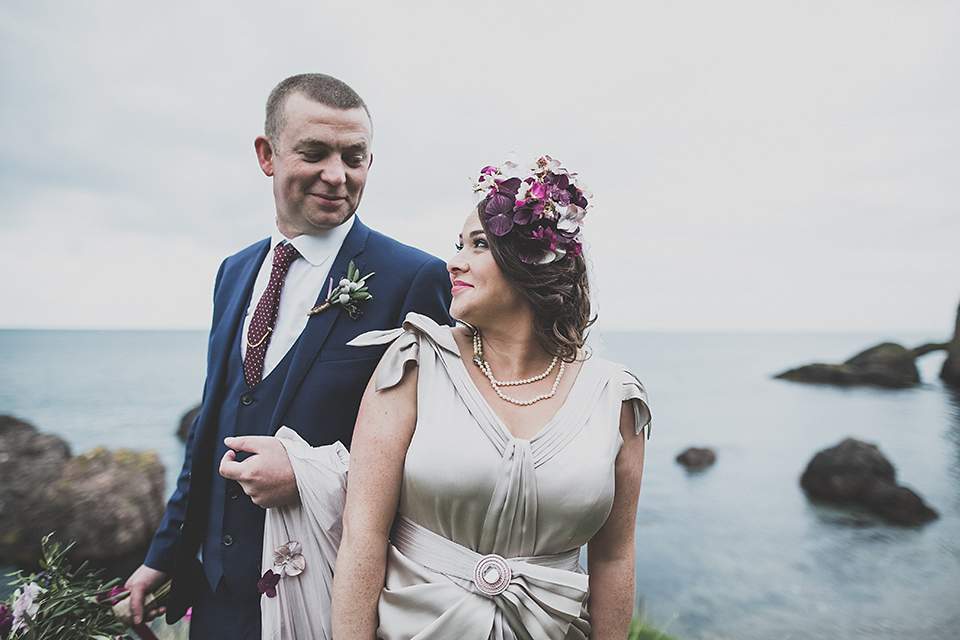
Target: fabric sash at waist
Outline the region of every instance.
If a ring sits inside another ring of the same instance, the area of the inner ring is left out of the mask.
[[[397,514],[390,536],[390,540],[400,553],[434,571],[466,580],[473,580],[473,572],[478,563],[484,556],[425,528],[401,514]],[[510,565],[520,568],[526,564],[535,565],[579,573],[580,561],[580,549],[571,549],[559,554],[505,559]]]
[[[482,636],[518,638],[522,640],[564,640],[589,636],[589,623],[582,616],[588,593],[589,577],[578,568],[579,548],[558,554],[527,557],[504,558],[494,554],[484,556],[430,531],[399,514],[395,520],[391,537],[392,546],[406,558],[430,570],[448,577],[450,586],[458,585],[476,598],[489,599],[495,604],[489,626]],[[570,635],[572,625],[577,627],[577,633]],[[513,631],[507,635],[503,625]]]
[[[409,558],[434,571],[467,580],[473,580],[476,566],[485,556],[452,541],[416,523],[399,513],[395,520],[391,534],[391,541],[398,550]],[[532,565],[579,573],[579,549],[575,548],[559,554],[510,558],[505,559],[515,574],[524,569],[524,565]]]

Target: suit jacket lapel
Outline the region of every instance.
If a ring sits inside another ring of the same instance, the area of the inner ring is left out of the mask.
[[[295,346],[295,352],[272,419],[271,434],[281,426],[280,420],[308,371],[318,355],[337,317],[345,312],[338,304],[312,317],[308,321]],[[357,218],[353,227],[346,237],[332,265],[328,275],[336,280],[345,275],[350,261],[353,260],[357,269],[362,269],[363,263],[359,256],[364,249],[370,230]],[[326,297],[327,288],[325,285],[319,293],[316,304],[320,304]]]
[[[237,335],[241,331],[245,313],[259,269],[270,246],[270,239],[265,239],[252,256],[239,270],[235,278],[236,283],[221,282],[220,286],[231,295],[227,300],[219,323],[211,339],[210,352],[216,359],[211,362],[213,369],[211,379],[219,381],[210,387],[215,390],[225,388],[220,378],[226,374],[228,360],[233,354]]]

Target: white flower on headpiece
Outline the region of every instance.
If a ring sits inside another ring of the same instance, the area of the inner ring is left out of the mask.
[[[495,187],[496,183],[495,181],[497,177],[495,174],[484,174],[476,181],[475,190],[484,193]]]
[[[558,230],[569,233],[576,233],[579,229],[579,224],[577,220],[564,215],[557,222],[557,226]]]
[[[563,248],[559,246],[551,250],[550,249],[545,250],[544,255],[536,264],[548,264],[565,256],[566,252]]]

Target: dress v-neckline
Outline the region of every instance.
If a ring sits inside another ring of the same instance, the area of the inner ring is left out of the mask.
[[[568,406],[582,387],[581,382],[584,370],[593,358],[588,358],[583,361],[570,388],[561,405],[547,422],[537,430],[535,434],[529,438],[521,438],[514,435],[502,418],[484,396],[468,371],[460,352],[460,344],[453,340],[457,347],[456,358],[459,366],[458,372],[462,382],[471,391],[469,395],[484,409],[484,413],[488,414],[492,421],[508,440],[515,440],[532,444],[541,439],[552,430],[570,410]]]

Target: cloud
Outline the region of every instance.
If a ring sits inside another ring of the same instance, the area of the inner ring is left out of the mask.
[[[275,82],[290,74],[317,69],[345,79],[366,98],[375,120],[374,165],[360,212],[366,223],[445,257],[471,204],[468,184],[480,166],[502,160],[511,150],[525,156],[549,153],[580,174],[596,195],[587,226],[607,328],[709,329],[945,329],[951,326],[957,297],[960,145],[959,7],[939,2],[813,2],[789,5],[733,0],[719,3],[576,3],[490,2],[469,7],[439,2],[382,3],[238,2],[227,11],[218,3],[6,3],[0,13],[0,197],[3,278],[0,326],[206,326],[216,260],[269,233],[272,205],[269,182],[256,167],[251,140],[262,131],[263,101]],[[104,247],[122,244],[124,285],[113,288],[109,315],[104,307]],[[10,277],[27,259],[37,238],[51,255],[28,279]],[[193,292],[151,314],[143,290],[171,297],[182,285]],[[66,299],[75,311],[61,318],[42,301]]]

